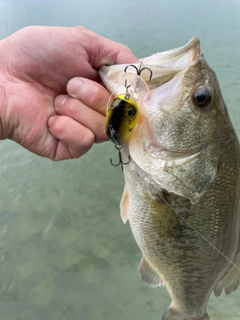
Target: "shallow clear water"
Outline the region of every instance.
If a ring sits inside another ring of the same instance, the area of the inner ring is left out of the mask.
[[[171,301],[165,288],[153,290],[144,286],[138,278],[137,268],[141,255],[134,241],[128,225],[122,225],[118,208],[123,185],[122,171],[109,165],[109,157],[116,155],[114,148],[110,143],[95,146],[88,154],[81,159],[55,163],[32,154],[10,141],[2,141],[0,147],[0,320],[76,320],[117,320],[130,319],[159,320]],[[199,1],[187,0],[113,1],[107,0],[77,1],[51,0],[31,1],[15,0],[0,0],[0,40],[26,25],[60,25],[64,26],[83,25],[102,35],[128,45],[137,56],[141,57],[183,45],[194,35],[200,36],[202,49],[209,64],[216,71],[229,112],[239,136],[240,136],[240,57],[240,4],[239,0],[205,0]],[[211,297],[207,307],[212,320],[236,320],[240,318],[240,289],[228,296],[223,295],[219,298]]]

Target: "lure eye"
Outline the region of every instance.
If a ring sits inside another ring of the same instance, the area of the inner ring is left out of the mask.
[[[207,87],[201,86],[200,86],[194,91],[193,98],[195,105],[201,108],[206,107],[210,104],[212,99],[212,95],[210,91]]]
[[[127,117],[131,119],[136,115],[136,111],[133,107],[129,107],[131,108],[128,108],[127,113]]]

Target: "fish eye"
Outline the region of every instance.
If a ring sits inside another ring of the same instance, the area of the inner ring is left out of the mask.
[[[136,109],[132,107],[129,107],[127,110],[126,114],[128,118],[133,118],[136,114]]]
[[[210,103],[212,99],[212,95],[210,91],[207,87],[201,86],[200,86],[194,91],[193,98],[195,105],[202,108],[203,107],[207,107]]]

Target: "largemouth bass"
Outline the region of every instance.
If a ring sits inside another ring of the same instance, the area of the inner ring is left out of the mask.
[[[163,316],[162,320],[205,320],[210,319],[205,308],[212,290],[218,297],[224,289],[227,294],[237,289],[240,279],[240,243],[239,239],[240,229],[240,151],[239,144],[222,97],[215,73],[208,65],[200,51],[200,44],[198,38],[193,38],[186,46],[141,59],[141,63],[130,67],[123,65],[103,67],[99,74],[107,88],[116,95],[124,94],[132,97],[139,108],[139,117],[130,132],[123,112],[119,114],[119,122],[117,126],[111,125],[112,140],[121,146],[125,185],[120,207],[123,221],[129,221],[133,235],[142,253],[139,269],[140,278],[151,287],[165,285],[172,299],[171,304]],[[107,120],[107,128],[116,109],[112,104],[111,113]],[[139,71],[144,68],[146,69],[134,76],[135,69]],[[125,73],[125,88],[124,81],[118,83]],[[148,69],[153,73],[150,80]],[[147,89],[142,89],[146,83]]]

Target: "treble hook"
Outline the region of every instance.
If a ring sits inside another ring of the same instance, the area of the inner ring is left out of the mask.
[[[145,67],[141,68],[141,66],[142,62],[141,61],[139,68],[139,69],[134,65],[132,65],[132,64],[125,67],[124,72],[126,72],[129,67],[133,67],[136,71],[138,76],[140,76],[143,70],[148,70],[150,73],[149,82],[151,81],[153,73],[151,69],[147,67]]]
[[[129,157],[129,161],[127,162],[125,162],[123,161],[121,151],[122,147],[121,145],[117,145],[116,143],[115,147],[118,151],[119,160],[118,164],[114,164],[112,160],[112,158],[110,158],[110,161],[111,165],[116,166],[122,165],[121,166],[122,172],[123,170],[123,165],[127,165],[130,161],[130,155]]]

